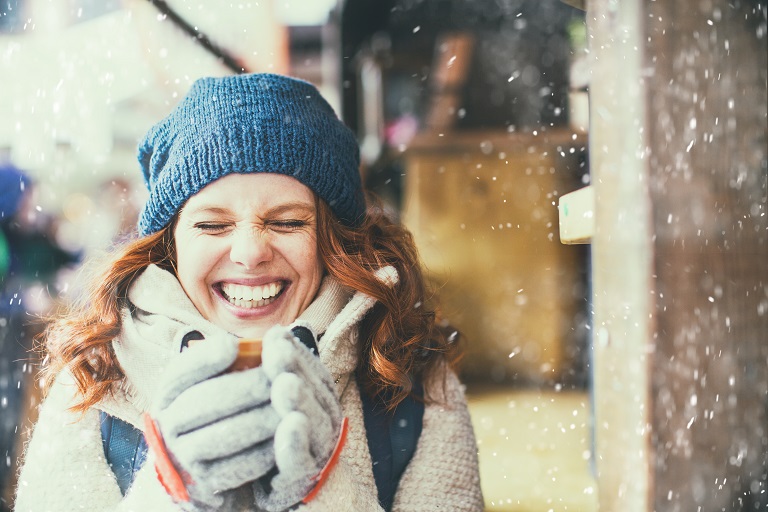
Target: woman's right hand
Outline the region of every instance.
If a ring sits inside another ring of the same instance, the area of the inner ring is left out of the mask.
[[[152,418],[160,433],[167,457],[183,483],[189,500],[184,508],[197,511],[219,509],[225,502],[225,492],[257,479],[269,471],[275,463],[272,439],[280,419],[270,403],[270,383],[261,367],[235,372],[226,372],[237,356],[237,341],[233,336],[225,339],[212,339],[202,340],[185,350],[171,365],[158,390],[152,412]],[[164,475],[158,463],[158,471],[167,489],[169,475]],[[157,460],[163,457],[163,453],[155,453]]]

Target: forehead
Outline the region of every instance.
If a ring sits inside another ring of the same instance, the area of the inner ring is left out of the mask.
[[[311,189],[292,177],[280,174],[260,173],[241,174],[236,173],[225,176],[210,183],[196,194],[189,198],[182,211],[187,212],[215,206],[219,207],[237,209],[246,208],[269,209],[282,206],[286,204],[304,204],[314,209],[315,196]]]

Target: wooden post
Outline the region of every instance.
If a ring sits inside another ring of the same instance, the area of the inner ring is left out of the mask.
[[[649,510],[651,481],[649,469],[652,464],[649,448],[649,357],[653,328],[651,313],[653,302],[648,292],[652,282],[652,239],[646,162],[642,155],[645,144],[642,127],[644,116],[646,92],[642,78],[641,8],[638,1],[618,2],[597,1],[588,6],[587,14],[593,69],[590,87],[590,160],[595,199],[595,233],[592,240],[592,271],[593,293],[595,436],[599,501],[602,511],[645,512]]]
[[[675,2],[594,0],[586,7],[594,76],[590,85],[590,154],[596,201],[593,261],[595,349],[595,411],[596,457],[601,510],[644,511],[712,511],[767,510],[766,465],[768,434],[768,152],[767,90],[768,42],[765,1],[684,0]]]

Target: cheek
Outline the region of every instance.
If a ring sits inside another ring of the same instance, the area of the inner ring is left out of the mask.
[[[209,242],[205,244],[200,238],[193,238],[177,237],[176,248],[176,263],[179,281],[187,292],[206,287],[205,278],[218,260],[216,256],[217,244]]]
[[[303,244],[300,248],[297,248],[297,263],[301,268],[306,277],[318,278],[322,273],[322,267],[316,243],[314,239],[311,239]]]
[[[323,272],[316,243],[314,237],[305,237],[307,238],[296,239],[282,245],[279,251],[284,255],[291,266],[300,276],[304,284],[308,286],[322,277]]]
[[[306,308],[314,299],[320,286],[324,273],[324,268],[320,260],[319,255],[316,250],[311,252],[311,257],[309,254],[305,262],[305,277],[308,287],[304,307]]]

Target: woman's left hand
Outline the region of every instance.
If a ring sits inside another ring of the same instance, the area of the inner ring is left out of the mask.
[[[274,448],[276,475],[268,482],[263,478],[253,483],[254,495],[257,506],[271,512],[282,511],[304,500],[317,484],[316,478],[332,456],[342,431],[342,412],[331,375],[313,351],[299,341],[288,327],[276,326],[268,331],[263,339],[262,367],[272,382],[271,401],[280,418],[274,437]]]

